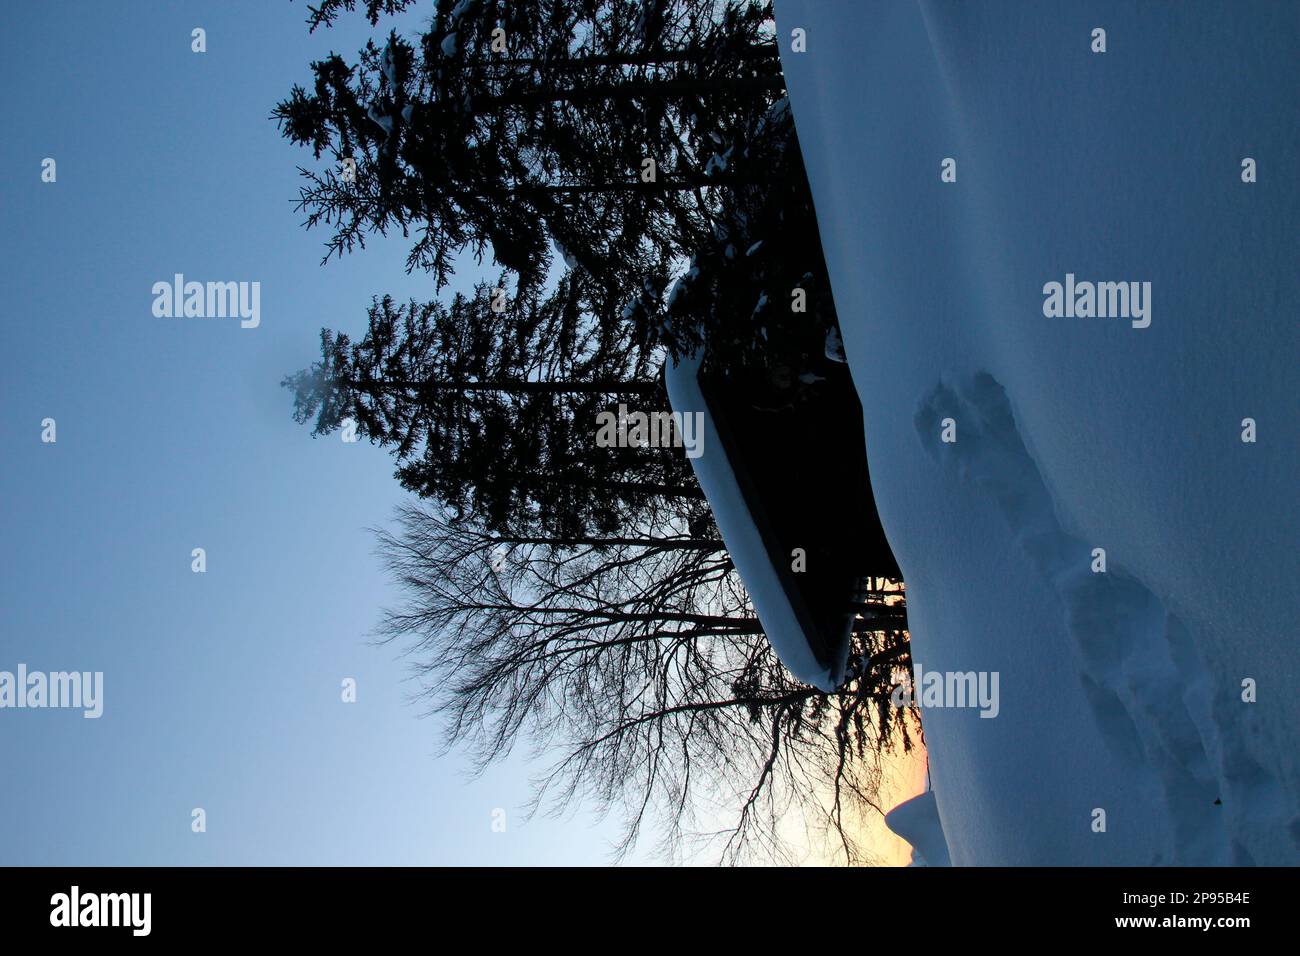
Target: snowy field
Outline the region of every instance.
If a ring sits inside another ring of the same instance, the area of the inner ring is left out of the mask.
[[[1001,700],[994,720],[971,708],[923,708],[935,802],[953,864],[1300,864],[1298,545],[1300,222],[1300,4],[865,3],[777,0],[778,28],[796,123],[811,180],[849,362],[862,400],[875,497],[907,582],[915,659],[928,671],[998,672]],[[1086,318],[1085,294],[1063,315],[1043,290],[1050,283],[1134,282],[1146,313]],[[794,29],[806,31],[806,52],[791,51]],[[1105,52],[1094,52],[1096,27],[1105,29]],[[1257,181],[1242,181],[1248,158]]]

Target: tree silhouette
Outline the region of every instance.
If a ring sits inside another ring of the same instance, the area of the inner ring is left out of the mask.
[[[849,863],[869,859],[856,837],[862,814],[878,812],[879,754],[913,746],[917,714],[890,706],[889,691],[910,668],[902,591],[881,582],[865,599],[854,635],[849,680],[828,694],[793,680],[774,655],[721,542],[681,531],[675,518],[626,540],[555,544],[490,532],[447,519],[434,510],[408,506],[399,513],[400,533],[381,532],[381,548],[393,573],[405,585],[407,604],[387,614],[382,633],[406,644],[422,675],[432,709],[445,719],[447,746],[467,748],[482,769],[523,741],[560,755],[538,782],[533,808],[560,809],[585,796],[622,816],[624,853],[651,819],[660,825],[666,853],[710,849],[726,861],[789,860],[795,852],[783,823],[796,814]],[[700,835],[701,814],[720,810],[731,819],[722,831]]]
[[[580,300],[581,276],[569,275],[547,296],[529,291],[506,307],[501,288],[480,283],[473,296],[457,295],[446,308],[438,302],[396,304],[389,296],[372,302],[366,335],[354,343],[347,334],[321,330],[321,360],[283,381],[295,394],[295,419],[315,421],[314,434],[328,434],[350,417],[361,434],[392,450],[399,463],[397,478],[411,491],[446,502],[460,515],[483,520],[490,529],[529,528],[550,534],[576,536],[617,531],[628,515],[665,496],[702,497],[685,455],[669,447],[599,447],[595,440],[597,415],[629,402],[633,408],[667,407],[667,399],[640,353],[610,339],[607,327],[591,319]]]
[[[273,111],[287,138],[333,160],[322,169],[308,170],[299,201],[309,224],[333,228],[326,258],[364,244],[366,233],[418,232],[407,265],[431,271],[442,288],[458,253],[490,254],[526,291],[546,279],[556,247],[569,267],[586,269],[605,312],[624,307],[632,338],[645,346],[693,347],[700,342],[694,326],[664,327],[661,314],[666,286],[685,256],[710,241],[724,192],[771,178],[753,138],[765,135],[762,121],[785,90],[766,3],[706,0],[585,0],[547,0],[526,4],[490,0],[440,1],[428,29],[412,43],[391,32],[382,50],[371,41],[352,65],[336,54],[313,64],[313,90],[297,87]],[[313,24],[328,23],[352,4],[326,3],[313,11]],[[405,4],[366,5],[372,20]]]
[[[852,863],[866,855],[854,839],[856,816],[875,811],[881,752],[912,746],[917,714],[892,708],[887,693],[910,666],[904,595],[898,582],[876,580],[856,610],[847,680],[831,694],[800,684],[781,665],[762,630],[681,449],[603,448],[594,442],[596,415],[625,403],[642,410],[667,408],[659,367],[697,350],[742,417],[750,407],[808,417],[815,396],[853,390],[837,354],[838,328],[810,192],[780,72],[770,3],[756,0],[441,0],[420,34],[368,43],[352,63],[336,53],[313,64],[310,90],[297,85],[273,112],[285,137],[314,153],[297,202],[309,226],[329,229],[326,261],[393,230],[412,241],[406,268],[428,270],[441,292],[459,256],[488,257],[506,272],[447,303],[374,299],[361,339],[323,328],[319,361],[283,381],[295,396],[295,418],[324,435],[350,417],[370,440],[392,450],[401,484],[433,504],[404,510],[398,533],[381,532],[382,548],[409,601],[384,619],[387,637],[404,642],[427,679],[431,706],[447,719],[447,744],[467,747],[482,767],[524,740],[562,755],[538,785],[537,805],[562,806],[583,795],[623,815],[625,850],[651,816],[664,824],[668,852],[687,849],[711,802],[733,816],[712,846],[726,860],[791,857],[781,819],[795,811]],[[406,0],[326,0],[308,9],[312,30],[358,9],[372,25],[411,6]]]

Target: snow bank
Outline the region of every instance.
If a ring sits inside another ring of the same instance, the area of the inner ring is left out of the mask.
[[[1061,4],[836,4],[777,0],[777,23],[793,111],[812,186],[848,360],[863,404],[874,496],[908,584],[914,655],[927,671],[999,671],[1000,716],[982,721],[972,708],[931,709],[924,714],[935,802],[953,864],[1300,864],[1299,646],[1295,635],[1300,511],[1296,506],[1300,273],[1300,183],[1289,168],[1300,145],[1294,64],[1300,61],[1300,5],[1197,3],[1110,8],[1101,17]],[[1150,327],[1119,320],[1044,316],[1042,286],[1071,272],[1090,279],[1151,282]],[[1108,53],[1092,53],[1092,28],[1106,28]],[[794,28],[807,31],[807,53],[789,51]],[[1242,182],[1244,157],[1258,162],[1258,182]],[[1242,442],[1244,418],[1257,422],[1257,441]],[[1243,681],[1258,682],[1257,701],[1243,701]],[[940,179],[943,160],[955,160],[955,182]],[[1097,548],[1105,549],[1106,571],[1095,572]]]
[[[885,816],[885,822],[889,829],[910,844],[914,850],[913,865],[942,866],[950,865],[949,853],[938,814],[933,792],[927,791],[898,805]]]

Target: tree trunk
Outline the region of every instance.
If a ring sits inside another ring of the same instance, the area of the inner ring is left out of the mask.
[[[339,383],[346,387],[365,394],[396,391],[437,392],[499,392],[513,394],[621,394],[652,395],[660,392],[659,382],[629,382],[607,381],[580,382],[570,381],[380,381],[364,384],[351,379],[341,378]]]
[[[695,487],[666,485],[648,482],[593,482],[588,486],[594,490],[605,490],[635,492],[666,497],[678,497],[696,499],[705,499],[702,489]]]
[[[761,92],[785,90],[785,81],[782,75],[767,77],[743,77],[737,78],[643,81],[604,84],[549,92],[533,90],[469,98],[469,113],[492,112],[495,108],[505,106],[539,107],[551,103],[578,103],[621,98],[684,96],[705,94],[720,90]]]
[[[600,538],[590,537],[562,538],[534,537],[491,537],[493,543],[525,545],[609,547],[642,547],[666,550],[685,550],[718,551],[725,549],[725,543],[720,539],[684,538],[651,538],[617,537]]]
[[[706,52],[698,49],[680,50],[657,50],[644,53],[634,53],[598,56],[573,57],[558,64],[549,64],[550,68],[559,70],[580,69],[589,66],[638,66],[662,63],[696,63],[705,62]],[[770,59],[775,61],[780,57],[775,43],[748,46],[727,51],[728,55],[742,61]],[[494,65],[521,66],[535,65],[538,60],[534,59],[502,59],[493,61]],[[708,62],[713,62],[711,55]]]

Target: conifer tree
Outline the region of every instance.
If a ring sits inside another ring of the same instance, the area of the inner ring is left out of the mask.
[[[313,64],[313,90],[296,87],[274,112],[286,137],[329,161],[310,171],[299,199],[309,224],[332,228],[327,258],[363,244],[368,233],[417,233],[407,267],[430,270],[441,288],[460,252],[490,255],[527,290],[543,282],[550,270],[552,249],[559,249],[567,267],[587,270],[607,312],[622,308],[618,319],[642,347],[699,344],[694,327],[665,328],[661,299],[680,262],[711,235],[722,193],[769,180],[771,171],[747,160],[743,137],[761,131],[758,121],[784,92],[768,4],[738,0],[544,0],[527,4],[491,0],[441,0],[426,32],[410,41],[391,31],[382,49],[372,41],[353,64],[336,54]],[[326,3],[313,10],[313,24],[329,23],[351,3]],[[366,5],[372,20],[405,4]]]
[[[484,521],[490,529],[525,528],[573,536],[618,530],[630,515],[664,497],[700,498],[701,493],[681,448],[597,446],[597,417],[625,402],[636,408],[668,407],[660,382],[635,351],[611,340],[583,309],[580,276],[570,275],[549,294],[528,293],[505,306],[499,288],[480,283],[473,296],[457,295],[446,308],[439,301],[397,303],[390,297],[376,298],[368,311],[368,330],[358,342],[341,332],[321,330],[321,359],[283,381],[294,392],[296,420],[314,420],[314,434],[327,434],[351,418],[359,433],[394,452],[402,485],[424,497],[438,498],[462,515]]]

